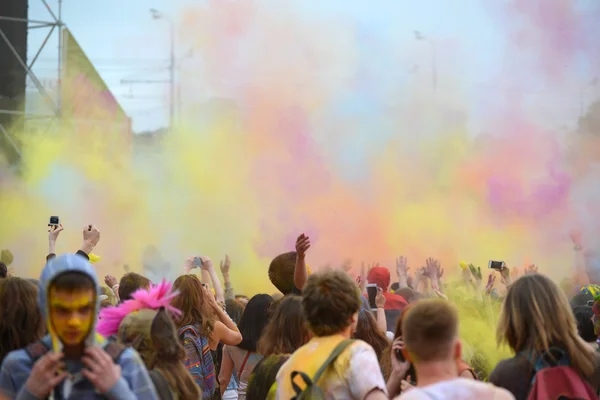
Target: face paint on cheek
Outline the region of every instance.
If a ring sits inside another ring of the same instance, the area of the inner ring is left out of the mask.
[[[66,346],[73,346],[81,344],[89,334],[92,324],[94,316],[94,294],[92,291],[88,292],[82,292],[66,293],[52,290],[50,294],[50,323],[52,330],[61,342]]]

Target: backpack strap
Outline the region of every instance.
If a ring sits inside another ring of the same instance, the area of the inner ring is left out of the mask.
[[[542,352],[537,352],[532,350],[519,352],[518,355],[526,359],[530,366],[532,373],[530,378],[531,384],[535,383],[537,373],[543,369],[561,366],[570,366],[570,360],[568,354],[562,349],[558,347],[551,347]]]
[[[239,376],[240,380],[250,355],[251,354],[250,351],[247,351],[246,355],[240,369]]]
[[[300,376],[305,383],[307,387],[318,382],[321,377],[329,367],[345,349],[351,345],[355,340],[346,339],[339,343],[334,349],[329,356],[317,371],[315,375],[311,381],[310,377],[306,373],[299,371],[293,371],[290,376],[292,383],[292,387],[296,394],[300,394],[303,390],[294,382],[295,376]]]
[[[112,359],[115,364],[118,364],[120,357],[125,350],[125,347],[117,343],[113,342],[108,342],[108,344],[103,348]]]
[[[319,369],[313,379],[313,383],[317,383],[323,374],[342,352],[354,342],[354,340],[347,339],[338,344],[329,356],[328,358]]]
[[[27,354],[31,359],[33,363],[34,363],[43,356],[51,350],[42,340],[32,343],[25,347],[25,350]]]
[[[192,334],[194,336],[199,336],[199,334],[196,328],[192,325],[187,325],[179,329],[178,334],[179,337],[181,337],[188,333]]]

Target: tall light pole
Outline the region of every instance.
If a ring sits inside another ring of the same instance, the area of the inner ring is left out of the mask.
[[[436,46],[435,41],[431,38],[423,34],[419,31],[415,30],[414,35],[416,40],[424,41],[430,44],[431,50],[432,75],[432,85],[434,92],[437,91],[437,71],[436,50]]]
[[[170,130],[172,131],[174,127],[175,111],[175,56],[174,29],[174,25],[172,21],[163,13],[157,10],[152,8],[150,10],[153,19],[158,20],[165,20],[168,22],[170,30],[170,54],[169,77],[169,84],[170,88],[169,92],[170,96],[170,117],[169,115],[170,123],[169,121]]]

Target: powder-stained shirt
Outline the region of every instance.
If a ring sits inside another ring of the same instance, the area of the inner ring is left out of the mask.
[[[328,400],[361,400],[375,390],[380,390],[387,395],[387,390],[377,357],[372,347],[363,341],[355,340],[334,362],[323,375],[317,384],[323,390]],[[302,371],[312,378],[339,343],[346,339],[340,335],[324,337],[316,337],[297,350],[281,368],[277,375],[277,399],[288,399],[295,396],[290,377],[293,371]],[[301,379],[297,377],[296,383],[302,388],[306,387]]]
[[[136,351],[131,348],[126,348],[119,358],[118,364],[121,368],[121,377],[110,391],[104,395],[98,393],[90,381],[78,374],[79,378],[74,381],[70,393],[66,396],[65,382],[58,385],[56,390],[63,395],[54,397],[66,400],[76,399],[81,400],[103,399],[107,398],[118,400],[158,400],[154,386],[143,362]],[[25,384],[32,371],[33,362],[24,348],[11,352],[4,360],[0,370],[0,394],[20,400],[33,400],[38,399],[26,389]],[[66,365],[67,370],[72,374],[80,372],[84,365],[79,361],[73,361],[67,360]],[[51,347],[50,338],[47,336],[42,339],[47,347]]]
[[[514,400],[514,396],[508,391],[489,384],[469,379],[460,378],[440,382],[420,388],[414,388],[407,391],[395,399],[397,400],[478,400],[482,399],[491,400]]]

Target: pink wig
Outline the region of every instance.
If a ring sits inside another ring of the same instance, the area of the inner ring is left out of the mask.
[[[103,336],[108,337],[117,333],[121,322],[129,314],[144,309],[159,309],[163,307],[167,310],[176,315],[180,315],[182,313],[170,304],[173,298],[177,296],[178,292],[173,292],[171,283],[165,280],[158,285],[151,285],[149,289],[139,289],[132,295],[132,299],[126,301],[115,307],[104,308],[100,312],[97,327],[97,332]]]

